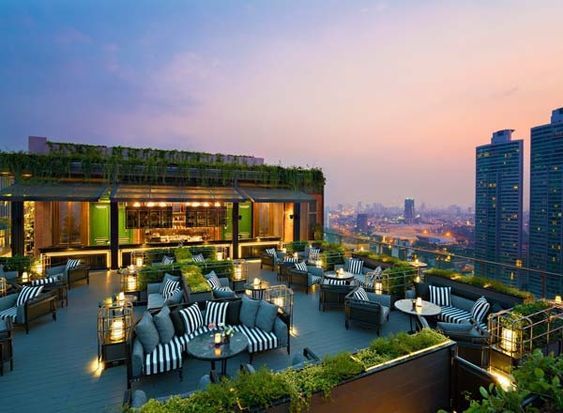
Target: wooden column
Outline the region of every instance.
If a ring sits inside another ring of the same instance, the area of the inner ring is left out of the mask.
[[[294,203],[293,212],[293,237],[294,241],[299,241],[300,239],[300,223],[301,205],[298,201]]]
[[[119,206],[117,201],[110,201],[110,248],[111,256],[110,269],[118,269],[119,242]]]
[[[24,240],[25,236],[24,231],[24,205],[23,201],[11,201],[11,244],[12,256],[18,255],[23,256],[25,252],[24,249]]]
[[[239,250],[239,222],[240,218],[239,213],[239,202],[233,202],[232,213],[232,259],[238,259],[239,257],[238,248]]]

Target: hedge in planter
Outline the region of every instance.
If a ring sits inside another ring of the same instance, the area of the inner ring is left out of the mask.
[[[196,392],[186,398],[174,397],[164,402],[150,400],[140,411],[144,413],[179,412],[221,412],[228,412],[266,408],[280,402],[290,399],[292,411],[297,412],[306,410],[312,395],[321,391],[325,397],[330,397],[332,390],[338,385],[361,374],[368,368],[423,349],[446,342],[447,338],[432,330],[426,329],[414,335],[404,333],[375,339],[368,349],[362,350],[353,355],[347,352],[325,357],[320,364],[310,365],[300,370],[288,369],[277,373],[263,368],[254,374],[242,373],[232,379],[224,379],[220,384],[212,384],[205,390]]]
[[[26,256],[16,255],[11,257],[4,257],[0,259],[0,263],[4,266],[4,271],[18,271],[20,274],[25,271],[30,273],[32,262],[32,256]]]
[[[204,262],[198,263],[194,263],[192,264],[198,266],[203,274],[207,274],[214,271],[219,278],[231,278],[234,272],[234,268],[233,264],[231,260],[209,260]]]
[[[181,270],[185,283],[190,289],[192,293],[207,292],[211,291],[209,284],[201,272],[201,268],[195,265],[182,265]]]
[[[469,276],[460,274],[453,271],[433,268],[429,270],[425,271],[425,275],[436,276],[448,279],[477,287],[489,289],[503,294],[510,295],[515,297],[522,298],[525,302],[534,300],[534,296],[530,292],[524,291],[514,287],[509,286],[499,281],[485,277],[475,276]]]
[[[165,273],[168,272],[179,269],[179,266],[175,264],[155,264],[151,265],[147,265],[142,268],[141,269],[138,274],[138,287],[140,291],[146,289],[148,283],[157,283],[162,282]]]
[[[373,252],[369,251],[354,251],[354,255],[368,258],[385,264],[389,264],[395,266],[409,266],[408,262],[392,256],[381,254],[377,254]]]

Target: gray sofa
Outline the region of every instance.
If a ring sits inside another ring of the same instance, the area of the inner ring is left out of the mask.
[[[61,265],[53,267],[46,269],[46,277],[55,277],[61,280],[66,283],[69,290],[72,284],[79,281],[85,280],[89,286],[89,275],[90,269],[88,265],[81,264],[68,270],[67,265]]]
[[[381,326],[388,321],[391,307],[391,296],[366,292],[368,299],[367,301],[358,298],[355,293],[362,287],[358,287],[345,296],[345,325],[346,329],[350,328],[353,321],[368,327],[375,327],[378,336],[380,333]]]
[[[297,269],[294,264],[293,268],[288,269],[288,285],[291,289],[297,286],[305,288],[305,293],[308,294],[309,288],[316,284],[320,284],[321,281],[324,275],[323,269],[312,265],[307,265],[307,271],[301,271]]]
[[[56,321],[56,304],[57,296],[55,291],[41,292],[39,295],[29,300],[23,305],[16,305],[20,292],[8,295],[4,297],[0,297],[0,318],[5,319],[10,318],[13,323],[25,326],[26,334],[29,333],[30,322],[46,315],[51,315],[52,319]]]
[[[228,305],[226,326],[231,325],[235,330],[245,335],[249,340],[248,350],[251,362],[254,354],[285,347],[290,353],[289,317],[283,314],[279,314],[274,306],[261,300],[255,300],[247,297],[230,299],[209,301],[205,302],[205,308],[201,313],[204,321],[207,307],[210,303],[224,303]],[[195,304],[188,305],[184,303],[173,307],[170,317],[174,322],[174,336],[167,344],[160,344],[150,353],[145,352],[145,347],[138,336],[137,328],[133,329],[129,342],[130,354],[128,362],[128,389],[132,381],[146,375],[152,375],[177,370],[181,377],[182,367],[182,356],[186,351],[187,343],[195,337],[210,331],[206,325],[202,325],[192,332],[183,332],[177,323],[183,324],[186,329],[186,323],[181,321],[181,317],[178,313],[184,309],[193,308],[200,308]],[[256,308],[262,305],[274,307],[275,312],[271,331],[264,330],[254,324],[259,316],[258,309],[252,314],[251,308]],[[159,355],[163,352],[172,355],[173,359],[165,362],[159,361]],[[138,324],[144,320],[141,319]]]

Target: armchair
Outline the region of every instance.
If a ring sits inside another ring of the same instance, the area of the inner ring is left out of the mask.
[[[161,308],[165,305],[174,305],[179,304],[185,301],[185,290],[182,276],[178,275],[173,275],[166,273],[164,276],[162,281],[157,283],[148,283],[146,291],[147,293],[147,310],[156,310]],[[165,284],[167,280],[176,281],[180,283],[180,289],[166,299],[163,294]]]
[[[285,255],[283,252],[275,250],[268,252],[266,249],[260,256],[261,263],[260,267],[261,269],[265,266],[271,267],[273,271],[274,270],[276,265],[281,262],[282,262]]]
[[[297,269],[293,263],[293,268],[291,268],[287,271],[288,275],[288,287],[292,288],[296,286],[304,287],[306,295],[309,291],[309,288],[316,284],[320,284],[321,280],[324,275],[323,269],[311,265],[307,265],[307,271],[302,271]]]
[[[75,266],[70,266],[68,262],[66,264],[53,267],[46,269],[46,277],[58,277],[62,280],[67,284],[68,289],[70,289],[72,283],[83,280],[86,280],[87,285],[89,285],[89,277],[90,267],[83,264],[79,264]]]
[[[24,325],[28,335],[29,331],[29,326],[30,322],[43,316],[50,314],[56,322],[56,306],[57,296],[55,291],[48,292],[42,292],[37,296],[25,302],[25,304],[17,305],[17,299],[20,292],[0,298],[0,319],[8,319],[17,324]]]
[[[382,295],[366,292],[368,300],[363,299],[359,299],[355,293],[358,289],[355,289],[345,296],[345,327],[349,330],[352,320],[368,327],[375,327],[379,336],[381,325],[385,324],[389,319],[390,308],[391,304],[391,295]]]
[[[345,297],[355,288],[356,284],[349,284],[344,282],[340,283],[335,283],[334,280],[323,278],[320,283],[319,310],[324,312],[327,306],[330,307],[342,307],[345,302]]]
[[[17,283],[17,279],[19,275],[18,271],[5,271],[4,269],[4,265],[0,264],[0,277],[1,277],[5,278],[7,283],[13,285]]]

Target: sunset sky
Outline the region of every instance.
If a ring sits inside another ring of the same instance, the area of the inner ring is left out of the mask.
[[[474,204],[474,152],[477,145],[488,143],[492,130],[516,128],[516,137],[525,139],[525,158],[529,157],[529,127],[549,122],[550,110],[563,106],[563,1],[553,1],[235,1],[39,1],[3,0],[0,7],[0,146],[1,150],[25,150],[28,135],[47,136],[52,140],[114,145],[145,146],[263,156],[269,164],[322,166],[327,176],[326,194],[329,203],[362,201],[398,205],[406,195],[430,205]]]

